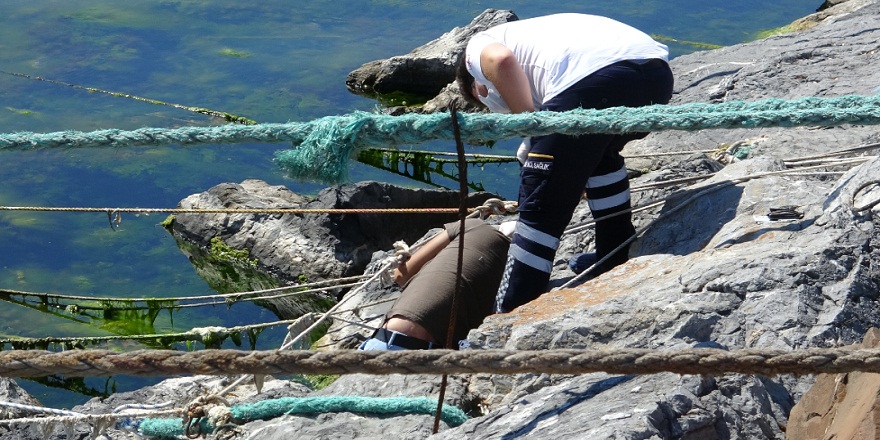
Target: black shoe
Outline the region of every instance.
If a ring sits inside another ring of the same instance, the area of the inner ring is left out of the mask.
[[[595,264],[598,260],[597,254],[594,252],[590,252],[588,253],[576,254],[569,259],[568,264],[569,268],[576,274],[579,274],[586,270]]]

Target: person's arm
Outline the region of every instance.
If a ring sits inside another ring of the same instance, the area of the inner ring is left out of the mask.
[[[448,232],[444,230],[439,233],[430,239],[413,254],[409,260],[400,264],[394,271],[394,279],[397,284],[402,286],[424,266],[424,264],[432,259],[444,248],[451,242]]]
[[[525,73],[512,51],[501,43],[493,43],[486,46],[480,54],[480,62],[483,75],[492,83],[505,102],[512,113],[531,112],[535,110],[531,94],[531,88]]]

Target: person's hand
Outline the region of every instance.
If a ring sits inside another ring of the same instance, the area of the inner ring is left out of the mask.
[[[517,151],[516,156],[521,165],[523,165],[527,159],[529,151],[531,148],[531,142],[530,137],[525,137],[519,147]]]

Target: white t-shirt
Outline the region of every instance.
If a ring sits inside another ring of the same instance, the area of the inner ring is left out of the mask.
[[[532,88],[531,93],[536,109],[581,79],[602,68],[619,61],[659,58],[668,61],[668,48],[637,29],[609,18],[585,14],[565,13],[544,16],[505,23],[476,34],[470,39],[465,52],[468,71],[475,77],[476,81],[488,87],[491,95],[495,88],[485,77],[480,66],[480,55],[485,47],[493,43],[500,43],[512,51],[523,68]],[[498,112],[505,112],[495,102],[489,109]]]

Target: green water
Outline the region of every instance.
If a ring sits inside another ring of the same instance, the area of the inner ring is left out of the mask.
[[[25,74],[70,84],[238,114],[259,122],[304,121],[376,107],[376,101],[350,94],[344,86],[346,74],[367,61],[405,53],[457,26],[463,26],[486,8],[512,9],[522,18],[556,12],[571,11],[608,15],[665,38],[724,46],[752,39],[760,31],[781,26],[814,11],[821,1],[785,0],[774,2],[744,1],[564,1],[452,2],[343,0],[291,2],[278,1],[242,2],[223,0],[124,2],[100,0],[4,1],[0,7],[0,51],[0,130],[40,132],[219,124],[224,122],[182,110],[7,74]],[[166,216],[123,214],[119,227],[111,227],[105,213],[0,212],[0,288],[73,295],[164,298],[215,293],[200,277],[160,224]],[[288,180],[271,161],[279,145],[240,145],[0,152],[0,206],[18,206],[174,208],[181,199],[220,183],[256,178],[306,194],[316,194],[321,185]],[[92,319],[44,307],[0,301],[0,337],[97,336],[143,332],[181,332],[195,327],[246,325],[277,320],[273,314],[251,303],[159,312],[152,321]],[[93,392],[124,391],[156,380],[120,377],[87,379],[64,384],[72,392],[26,380],[20,382],[51,407],[69,407],[85,400]],[[490,165],[469,171],[470,178],[486,189],[513,199],[516,186],[516,165]],[[352,180],[381,180],[410,186],[431,186],[362,164],[351,163]],[[277,348],[283,336],[281,328],[263,331],[256,345],[263,350]],[[472,146],[468,152],[512,154],[517,145],[503,141],[490,151]],[[669,42],[674,57],[695,50],[697,46]],[[453,151],[453,146],[433,143],[415,148]],[[123,350],[141,347],[133,342],[111,346]]]

